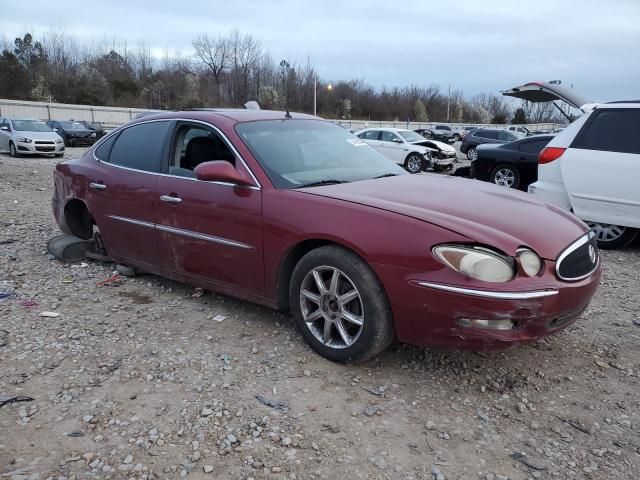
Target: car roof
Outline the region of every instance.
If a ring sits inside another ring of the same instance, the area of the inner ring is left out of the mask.
[[[306,119],[325,120],[316,116],[302,113],[271,110],[237,109],[210,108],[212,109],[205,109],[187,110],[177,113],[186,114],[195,112],[208,113],[213,113],[224,116],[239,122],[262,120],[269,120],[286,119],[288,114],[293,119]]]
[[[640,100],[630,100],[628,101],[622,101],[610,102],[602,104],[598,104],[595,108],[600,109],[616,109],[623,108],[640,109]]]

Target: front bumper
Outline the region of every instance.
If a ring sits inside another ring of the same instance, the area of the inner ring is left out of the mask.
[[[22,155],[51,154],[59,154],[64,153],[65,149],[64,143],[59,143],[40,141],[33,141],[29,143],[21,142],[16,142],[16,148],[18,153]]]
[[[464,350],[504,350],[520,344],[531,343],[562,330],[576,321],[587,307],[600,281],[601,267],[586,279],[576,282],[562,282],[555,276],[555,262],[545,261],[543,273],[529,282],[521,281],[515,286],[509,287],[504,284],[492,284],[494,289],[488,290],[485,283],[481,289],[471,282],[467,285],[455,285],[450,282],[437,280],[437,275],[425,273],[413,273],[395,267],[376,265],[376,270],[385,285],[392,306],[398,339],[404,342],[424,346]],[[508,320],[512,321],[513,327],[506,330],[496,330],[468,326],[471,320],[485,320],[491,323]]]
[[[73,146],[89,146],[93,145],[96,141],[97,140],[97,136],[82,137],[78,137],[69,136],[67,139],[70,145]]]

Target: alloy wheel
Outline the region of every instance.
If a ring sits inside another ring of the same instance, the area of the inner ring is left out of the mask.
[[[345,273],[333,267],[327,266],[317,266],[307,273],[302,283],[300,291],[300,303],[303,319],[307,327],[316,339],[328,347],[336,349],[348,348],[358,340],[362,332],[365,319],[362,299],[354,283]]]
[[[595,232],[597,241],[600,242],[610,242],[618,239],[626,233],[627,227],[609,224],[596,223],[588,222],[589,227]]]
[[[469,160],[473,161],[477,160],[478,156],[477,150],[474,146],[467,151],[467,156]]]
[[[515,181],[515,174],[512,169],[506,168],[502,168],[497,170],[494,176],[494,183],[497,185],[510,188],[514,185]]]
[[[406,166],[408,171],[413,174],[417,173],[421,170],[422,164],[422,160],[418,155],[412,154],[406,161]]]
[[[12,143],[10,143],[10,154],[12,157],[16,157],[16,148],[14,144]]]

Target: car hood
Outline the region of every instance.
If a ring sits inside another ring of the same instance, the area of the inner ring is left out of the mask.
[[[24,137],[31,139],[35,141],[54,141],[59,138],[60,138],[58,134],[54,132],[39,132],[19,131],[15,131],[14,134],[15,136]]]
[[[545,259],[555,259],[562,250],[588,230],[585,224],[569,213],[551,204],[541,201],[530,195],[488,183],[456,177],[431,174],[423,175],[404,174],[395,177],[302,189],[297,191],[369,206],[414,218],[442,227],[467,237],[470,241],[495,247],[510,255],[515,255],[518,248],[528,246]]]
[[[412,142],[412,144],[417,145],[428,147],[432,145],[444,152],[455,153],[455,148],[448,144],[435,140],[423,140],[421,141]]]

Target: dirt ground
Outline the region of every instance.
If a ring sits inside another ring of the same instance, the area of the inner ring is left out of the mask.
[[[0,291],[14,294],[0,302],[0,397],[29,396],[34,401],[0,406],[0,479],[162,479],[166,478],[223,479],[508,479],[638,479],[640,472],[640,246],[603,253],[604,275],[598,294],[581,319],[566,331],[534,345],[496,354],[446,352],[397,344],[370,363],[344,366],[325,361],[307,347],[287,315],[209,292],[199,297],[192,287],[146,275],[97,286],[111,276],[114,266],[92,261],[67,266],[47,257],[45,243],[58,232],[50,210],[52,170],[57,160],[43,157],[15,159],[0,154]],[[69,149],[68,156],[80,155],[81,149]],[[256,395],[276,406],[262,405]]]

